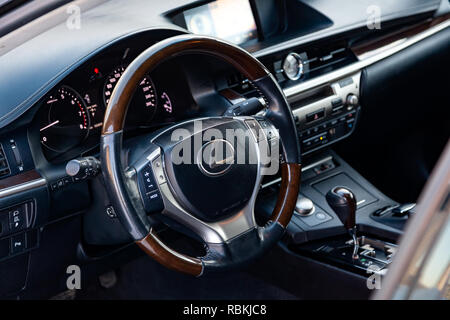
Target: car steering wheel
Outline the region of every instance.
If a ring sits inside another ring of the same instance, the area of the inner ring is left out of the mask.
[[[211,37],[192,35],[180,35],[158,42],[139,55],[127,68],[118,82],[111,96],[104,118],[101,140],[101,163],[106,188],[115,211],[121,223],[140,248],[159,263],[171,269],[196,276],[200,276],[209,270],[218,270],[240,265],[257,257],[275,243],[280,240],[292,216],[299,190],[301,169],[299,145],[294,120],[286,98],[274,78],[264,66],[247,52],[236,46]],[[142,78],[162,62],[174,57],[192,53],[209,55],[219,58],[234,67],[252,82],[265,98],[267,106],[262,116],[209,117],[200,119],[203,127],[197,125],[195,120],[186,121],[158,131],[149,138],[130,147],[134,155],[127,159],[122,148],[124,124],[128,106]],[[276,159],[281,159],[281,184],[277,202],[269,220],[264,226],[257,226],[254,215],[255,200],[260,187],[265,164],[261,160],[261,141],[271,146],[281,141],[281,153],[277,150]],[[207,254],[202,257],[193,257],[177,252],[169,247],[159,238],[154,228],[154,215],[155,211],[186,227],[204,242]],[[201,136],[211,129],[222,135],[232,128],[249,137],[245,153],[258,159],[252,163],[239,163],[235,161],[237,151],[226,139],[217,139],[203,143]],[[188,147],[194,145],[192,155],[186,155],[189,160],[198,160],[196,164],[175,161],[174,155],[181,145]],[[213,157],[211,142],[217,148],[231,154],[231,161],[210,161]],[[180,132],[186,133],[174,141],[173,136]],[[202,142],[195,148],[195,140]]]

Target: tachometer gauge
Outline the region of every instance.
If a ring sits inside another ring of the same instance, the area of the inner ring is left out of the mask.
[[[80,95],[74,90],[67,86],[62,86],[44,102],[47,108],[47,112],[41,121],[40,134],[41,143],[49,149],[58,152],[64,152],[77,145],[85,139],[89,132],[90,121],[86,106]]]
[[[164,93],[161,96],[162,104],[165,111],[169,113],[172,113],[173,109],[171,100],[166,92],[162,92]]]
[[[132,119],[131,122],[143,123],[143,122],[147,123],[151,121],[155,115],[157,104],[157,97],[153,83],[148,75],[144,77],[135,93],[128,112],[127,119],[128,120]],[[105,106],[107,106],[113,91],[119,80],[126,68],[126,66],[119,66],[109,74],[105,83],[103,93]]]

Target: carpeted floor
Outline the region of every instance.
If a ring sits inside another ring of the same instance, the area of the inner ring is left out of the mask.
[[[77,292],[77,299],[156,299],[248,299],[252,300],[277,299],[297,299],[293,295],[245,272],[233,271],[222,273],[212,274],[198,278],[183,275],[163,268],[148,257],[144,256],[125,265],[117,271],[117,282],[112,288],[106,289],[97,284]]]

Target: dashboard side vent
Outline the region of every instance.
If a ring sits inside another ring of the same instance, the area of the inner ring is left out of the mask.
[[[11,173],[10,170],[5,152],[4,151],[2,144],[0,144],[0,178],[2,178],[10,174]]]
[[[305,63],[309,64],[309,72],[313,72],[321,68],[327,67],[337,63],[346,59],[348,54],[346,47],[340,47],[338,48],[334,48],[326,50],[317,50],[311,49],[308,53],[308,59]]]

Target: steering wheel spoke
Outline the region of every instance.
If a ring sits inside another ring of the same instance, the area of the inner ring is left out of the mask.
[[[156,176],[164,207],[163,214],[186,226],[199,236],[206,244],[213,243],[224,243],[256,227],[254,216],[254,206],[261,181],[261,167],[257,141],[251,132],[248,121],[256,121],[252,118],[208,118],[186,122],[168,129],[153,139],[153,143],[161,145],[161,154],[153,153],[153,170],[159,169]],[[229,135],[225,137],[229,128],[233,128],[240,136],[241,141],[236,141],[235,136]],[[186,130],[186,134],[179,140],[173,139],[179,137],[173,133],[177,130]],[[255,162],[249,168],[244,161],[251,161]],[[244,183],[246,187],[239,190],[239,183]],[[197,125],[200,120],[203,124],[202,129]],[[183,159],[175,158],[182,152]],[[206,136],[212,138],[205,141]],[[240,160],[240,152],[244,153]]]
[[[257,140],[260,157],[259,162],[261,166],[261,175],[264,176],[273,175],[277,174],[279,170],[281,150],[280,137],[279,132],[272,122],[263,116],[256,116],[254,117],[246,117],[244,118],[252,133],[256,140]]]
[[[239,236],[249,230],[256,228],[256,223],[253,216],[253,212],[250,203],[237,213],[230,218],[215,222],[206,222],[194,216],[188,212],[179,204],[170,190],[167,184],[161,185],[161,190],[164,203],[164,207],[163,214],[184,225],[200,237],[206,245],[224,243],[235,237]]]

